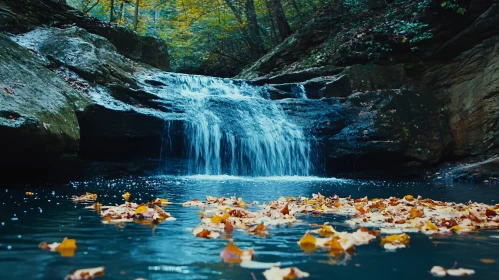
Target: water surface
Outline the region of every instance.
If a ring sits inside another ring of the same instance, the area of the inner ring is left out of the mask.
[[[496,186],[393,182],[358,181],[305,177],[278,177],[246,178],[227,176],[200,176],[185,177],[162,176],[158,177],[134,177],[109,180],[99,179],[62,185],[42,185],[0,189],[0,268],[2,279],[63,279],[65,275],[77,269],[98,266],[106,266],[106,275],[100,279],[253,279],[252,272],[257,279],[263,279],[262,270],[251,270],[223,263],[218,255],[227,243],[227,239],[207,240],[194,237],[188,230],[199,223],[198,208],[185,208],[177,204],[194,198],[203,199],[208,194],[214,196],[242,196],[246,202],[256,201],[265,202],[284,196],[307,196],[319,192],[325,195],[384,197],[412,194],[439,200],[462,202],[474,201],[494,204],[499,202],[499,192]],[[485,258],[499,261],[499,231],[489,230],[464,236],[454,236],[430,239],[422,234],[411,234],[409,248],[393,252],[386,252],[379,244],[379,240],[367,245],[356,247],[355,254],[350,260],[335,265],[324,250],[305,254],[296,243],[309,228],[308,224],[330,222],[339,230],[352,230],[343,223],[343,218],[332,215],[301,215],[303,223],[290,226],[269,228],[271,236],[264,238],[240,232],[233,233],[232,238],[241,249],[253,247],[256,252],[254,260],[264,262],[280,262],[285,266],[295,266],[311,274],[311,279],[426,279],[434,278],[428,272],[435,264],[449,268],[457,262],[457,266],[476,270],[475,279],[499,279],[498,263],[484,264],[479,260]],[[121,196],[126,190],[132,194],[131,201],[146,202],[156,197],[168,198],[172,203],[164,209],[171,213],[178,220],[160,224],[153,233],[151,227],[130,223],[124,228],[102,224],[101,219],[94,210],[85,209],[86,204],[75,204],[69,197],[93,191],[99,195],[98,201],[106,205],[124,202]],[[78,247],[74,258],[63,258],[57,253],[48,252],[37,248],[40,241],[59,242],[65,237],[76,238]],[[35,192],[35,196],[27,197],[25,191]]]

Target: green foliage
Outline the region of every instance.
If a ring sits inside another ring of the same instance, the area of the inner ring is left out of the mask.
[[[466,9],[460,6],[457,0],[442,0],[441,5],[442,8],[452,10],[461,15],[463,15],[466,13]]]

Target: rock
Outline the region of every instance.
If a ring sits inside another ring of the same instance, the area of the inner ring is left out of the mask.
[[[427,86],[434,88],[444,112],[448,115],[449,125],[455,144],[453,155],[461,157],[489,154],[495,154],[499,143],[499,64],[499,53],[498,36],[486,40],[480,44],[458,56],[449,63],[430,69],[426,74],[423,81]]]
[[[44,167],[66,156],[75,156],[78,151],[80,136],[77,114],[83,112],[88,105],[89,101],[46,68],[47,64],[5,36],[0,34],[0,135],[0,152],[1,156],[0,168],[27,167]]]
[[[387,170],[392,171],[391,175],[399,176],[401,171],[412,171],[412,169],[439,162],[452,143],[445,118],[439,111],[437,99],[431,91],[426,88],[415,85],[401,89],[373,91],[361,93],[355,93],[346,98],[331,98],[319,100],[294,100],[288,99],[281,101],[288,115],[305,128],[316,141],[317,154],[322,156],[322,164],[317,170],[324,170],[326,175],[336,175],[340,172],[345,173]]]
[[[151,73],[161,73],[161,71],[144,64],[132,61],[117,53],[116,49],[106,38],[90,33],[80,27],[72,27],[64,29],[53,27],[49,28],[45,27],[14,37],[15,41],[40,55],[50,67],[55,68],[58,75],[89,97],[90,104],[85,111],[78,114],[78,121],[80,125],[81,141],[79,157],[89,160],[136,160],[155,159],[159,158],[164,135],[168,133],[176,134],[178,130],[182,130],[183,121],[176,121],[177,115],[182,109],[173,108],[173,101],[152,93],[147,90],[167,85],[150,77]],[[171,131],[164,130],[166,126],[170,127]]]
[[[406,73],[403,64],[384,66],[373,64],[367,64],[363,65],[355,65],[347,67],[345,69],[342,73],[346,75],[350,81],[352,90],[357,91],[370,91],[380,89],[396,89],[401,87],[406,80]]]
[[[321,67],[314,67],[302,70],[287,73],[283,73],[278,75],[267,78],[262,78],[250,81],[252,84],[257,85],[272,84],[295,83],[304,82],[316,78],[325,76],[329,76],[339,74],[344,69],[343,67],[329,66],[323,66]]]
[[[453,181],[457,181],[476,182],[497,183],[499,179],[499,157],[494,157],[487,160],[471,164],[460,166],[455,167],[441,175],[446,179],[450,179],[449,178]]]
[[[84,29],[77,27],[72,27],[67,29],[51,28],[40,28],[15,38],[16,41],[26,47],[34,49],[45,56],[50,60],[58,65],[62,65],[75,72],[80,76],[90,82],[104,85],[107,83],[115,83],[128,84],[136,88],[135,81],[131,78],[131,74],[137,67],[133,63],[117,53],[117,51],[113,44],[103,37],[89,33]]]
[[[243,70],[236,78],[251,80],[263,77],[278,75],[284,68],[306,56],[314,46],[320,44],[326,40],[330,33],[328,29],[336,24],[339,18],[331,18],[327,17],[316,19],[308,24],[303,28],[299,29],[296,33],[289,37],[266,55],[261,58],[251,66]],[[324,66],[322,65],[316,65],[315,67]]]
[[[109,40],[116,48],[118,52],[128,58],[143,62],[160,69],[169,71],[169,57],[166,43],[153,37],[147,36],[141,36],[134,32],[122,26],[112,23],[104,22],[88,16],[81,12],[66,5],[62,5],[54,0],[4,0],[0,2],[0,32],[8,32],[16,34],[25,33],[43,25],[64,28],[70,27],[74,25],[84,29],[91,33],[99,35]]]
[[[346,97],[352,93],[350,81],[346,75],[341,74],[336,76],[326,77],[322,77],[313,79],[306,82],[302,83],[306,90],[306,94],[308,98],[316,99],[334,97]]]

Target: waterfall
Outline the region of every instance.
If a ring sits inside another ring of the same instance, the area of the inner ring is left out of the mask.
[[[200,76],[166,73],[155,73],[147,76],[164,84],[155,93],[166,99],[171,101],[179,115],[185,120],[184,128],[186,154],[189,160],[189,173],[195,174],[220,175],[224,174],[242,176],[308,176],[312,171],[313,167],[310,159],[311,150],[310,145],[301,128],[290,121],[278,103],[268,99],[268,95],[263,88],[249,85],[241,81]]]

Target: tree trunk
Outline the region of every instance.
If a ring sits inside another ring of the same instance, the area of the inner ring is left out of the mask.
[[[255,11],[254,0],[246,0],[245,11],[246,9],[246,15],[248,23],[248,30],[250,37],[250,42],[252,49],[253,55],[258,56],[264,53],[264,48],[262,39],[259,31],[256,12]]]
[[[287,20],[280,0],[267,0],[271,3],[270,4],[271,11],[276,22],[277,23],[277,27],[279,31],[279,36],[281,40],[282,41],[283,41],[289,36],[292,34],[292,31]]]
[[[110,0],[110,22],[113,22],[114,20],[114,0]]]
[[[126,3],[122,2],[121,1],[119,12],[118,19],[121,20],[123,19],[124,15],[124,4]]]
[[[136,31],[137,31],[138,24],[139,18],[139,8],[140,0],[136,0],[135,7],[134,19],[133,30]]]
[[[293,7],[296,11],[300,21],[300,26],[304,26],[304,21],[303,16],[296,1],[297,0],[291,0],[291,3]]]

